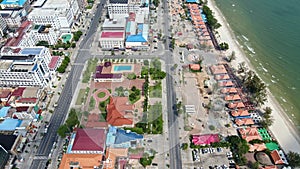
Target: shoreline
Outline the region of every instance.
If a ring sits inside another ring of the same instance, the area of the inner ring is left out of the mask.
[[[263,106],[259,108],[271,107],[272,111],[272,115],[274,119],[274,122],[270,129],[271,132],[274,136],[283,150],[287,153],[290,151],[292,151],[300,153],[300,137],[297,129],[278,102],[271,93],[267,87],[267,100]],[[214,16],[222,26],[216,30],[219,32],[220,38],[217,39],[221,42],[225,42],[229,44],[229,49],[225,52],[227,56],[231,54],[232,51],[235,51],[236,59],[231,62],[230,65],[236,69],[239,63],[245,62],[246,67],[253,71],[258,75],[247,56],[243,49],[238,42],[234,33],[231,29],[226,19],[222,13],[217,6],[215,0],[208,0],[207,5],[213,12]]]

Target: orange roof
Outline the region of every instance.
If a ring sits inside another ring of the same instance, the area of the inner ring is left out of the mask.
[[[230,80],[226,81],[219,82],[219,86],[222,87],[229,87],[234,86],[233,82]]]
[[[222,93],[237,93],[237,89],[235,88],[223,88],[222,91]]]
[[[235,122],[238,126],[245,125],[253,125],[254,123],[254,121],[250,118],[243,118],[241,119],[236,119]]]
[[[252,140],[259,139],[257,140],[262,140],[261,136],[260,136],[258,131],[256,127],[250,127],[246,128],[241,128],[238,130],[242,138],[244,139],[248,142]]]
[[[249,144],[249,149],[250,147],[249,151],[251,152],[258,151],[262,151],[266,149],[267,149],[267,148],[264,143],[260,144],[253,144],[255,145]]]
[[[104,163],[104,169],[115,169],[116,158],[119,157],[127,157],[128,153],[128,149],[122,148],[107,148],[106,153],[106,161]]]
[[[225,96],[225,100],[228,101],[230,101],[241,100],[240,96],[237,94],[233,95],[229,95]]]
[[[217,80],[226,80],[230,79],[229,75],[227,74],[223,74],[225,75],[216,75],[215,78]]]
[[[271,166],[264,166],[263,169],[277,169],[279,168],[275,165]]]
[[[212,72],[214,75],[219,74],[226,74],[227,72],[224,66],[225,65],[214,65],[210,67]]]
[[[270,154],[275,164],[285,164],[285,163],[280,156],[279,152],[277,151],[279,150],[273,150]]]
[[[199,64],[189,64],[190,69],[195,70],[200,70],[200,68],[201,68]]]
[[[110,102],[107,106],[107,117],[106,119],[108,123],[114,126],[133,125],[133,121],[131,112],[134,110],[134,106],[131,104],[129,102],[127,97],[112,97],[110,98]]]
[[[64,169],[71,168],[73,163],[73,166],[80,166],[78,167],[72,167],[75,169],[81,167],[79,168],[86,169],[94,169],[94,166],[99,166],[101,163],[102,159],[102,155],[100,154],[64,154],[62,158],[62,160],[60,164],[59,169]]]
[[[240,116],[249,116],[250,115],[248,111],[249,110],[238,109],[240,110],[235,111],[231,111],[231,115],[235,117]]]
[[[246,106],[242,103],[244,102],[239,102],[237,103],[229,103],[228,107],[232,109],[239,108],[243,108]]]

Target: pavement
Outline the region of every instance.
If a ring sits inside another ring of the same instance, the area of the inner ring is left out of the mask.
[[[75,60],[67,79],[58,101],[58,105],[55,109],[51,119],[49,123],[48,133],[44,136],[40,144],[36,154],[30,168],[33,169],[45,168],[48,159],[52,151],[53,145],[58,139],[57,130],[59,126],[63,124],[65,119],[67,116],[73,96],[76,88],[81,77],[76,75],[82,74],[85,62],[91,57],[90,53],[86,50],[79,50],[76,57],[75,55]],[[92,19],[89,30],[83,38],[79,46],[82,49],[88,49],[92,46],[90,46],[94,39],[94,35],[97,29],[99,23],[99,19]],[[100,18],[102,14],[102,10],[106,1],[102,1],[97,5],[99,5],[95,13],[94,18]]]

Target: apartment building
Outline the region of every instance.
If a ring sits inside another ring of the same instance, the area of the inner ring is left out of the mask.
[[[6,31],[7,27],[7,25],[5,21],[2,16],[1,14],[0,16],[0,37],[3,36],[5,31]]]
[[[147,0],[109,0],[107,6],[108,10],[109,18],[112,19],[121,15],[126,15],[127,17],[130,12],[138,13],[138,11],[142,9],[143,10],[147,13],[148,16],[149,12],[149,1]]]
[[[0,86],[2,87],[29,86],[34,87],[38,87],[42,88],[46,86],[51,79],[50,71],[48,66],[51,61],[51,56],[48,48],[42,47],[27,47],[29,48],[11,47],[6,46],[1,49],[0,62]]]
[[[45,2],[46,3],[39,8],[34,8],[32,12],[28,15],[28,20],[33,22],[34,24],[41,25],[50,25],[55,29],[59,30],[63,33],[69,33],[71,32],[71,28],[74,22],[77,18],[79,14],[79,6],[77,0],[49,0]]]
[[[11,28],[16,28],[21,26],[22,22],[22,18],[24,14],[24,13],[21,12],[24,10],[0,10],[0,14],[2,18],[3,18],[6,23],[7,26]]]

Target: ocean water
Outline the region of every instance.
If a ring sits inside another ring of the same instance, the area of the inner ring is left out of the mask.
[[[251,63],[267,85],[275,98],[286,112],[286,113],[296,126],[300,129],[300,18],[300,0],[289,0],[287,1],[281,0],[215,0],[218,7],[222,12],[241,45],[242,45]]]

